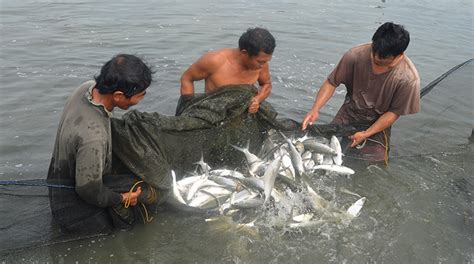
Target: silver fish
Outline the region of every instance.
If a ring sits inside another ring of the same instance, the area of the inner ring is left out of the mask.
[[[191,176],[180,179],[182,180],[177,181],[177,184],[180,189],[183,188],[189,189],[190,186],[197,180],[203,178],[203,176],[201,175],[197,175],[195,176]]]
[[[204,162],[203,154],[202,153],[201,158],[198,162],[193,163],[196,164],[200,167],[202,172],[206,174],[211,170],[211,168],[208,164]]]
[[[243,209],[247,209],[259,207],[263,205],[265,200],[260,197],[256,197],[254,198],[243,200],[236,202],[231,203],[233,207]]]
[[[276,158],[278,159],[273,160],[269,166],[268,166],[266,171],[264,175],[263,176],[264,185],[265,201],[266,203],[268,201],[271,195],[271,193],[273,189],[275,180],[277,176],[280,166],[281,162],[281,158]]]
[[[235,170],[221,169],[218,169],[210,171],[210,175],[221,176],[232,176],[238,178],[245,178],[245,176],[241,173]]]
[[[210,177],[209,175],[209,180],[211,180],[215,182],[220,185],[226,186],[233,189],[236,189],[238,185],[237,180],[232,180],[234,179],[220,176],[211,175]]]
[[[301,215],[297,215],[292,217],[292,221],[300,223],[304,221],[308,221],[312,219],[314,215],[312,214],[299,214]]]
[[[343,193],[349,194],[357,197],[361,198],[362,196],[354,192],[350,191],[343,187],[342,186],[339,190]]]
[[[288,226],[291,228],[301,228],[312,227],[324,224],[327,221],[320,219],[318,220],[310,221],[312,220],[307,221],[291,223]]]
[[[322,143],[318,142],[314,139],[311,138],[304,141],[303,144],[305,148],[305,149],[324,154],[337,155],[337,153],[335,150],[328,146]]]
[[[264,182],[262,179],[258,178],[236,178],[232,176],[221,176],[223,177],[227,177],[238,181],[243,185],[246,187],[259,191],[264,191]]]
[[[324,210],[323,211],[327,209],[329,205],[329,202],[318,194],[311,188],[309,184],[306,183],[306,185],[308,192],[312,199],[310,200],[312,205],[314,209],[319,211],[322,210]]]
[[[340,165],[318,165],[313,168],[316,170],[323,170],[335,172],[339,174],[346,175],[351,175],[355,173],[353,169]]]
[[[299,141],[296,141],[294,144],[295,148],[300,155],[304,153],[305,149],[303,143]]]
[[[291,190],[296,191],[298,190],[299,186],[299,185],[294,178],[290,178],[284,174],[280,173],[278,175],[278,179],[290,188]]]
[[[237,150],[241,151],[245,156],[249,165],[251,166],[253,164],[258,162],[262,162],[260,158],[259,158],[254,154],[249,151],[249,144],[250,142],[248,140],[247,145],[245,148],[237,147],[239,146],[231,145],[231,146]]]
[[[216,194],[215,191],[213,192],[208,191],[204,190],[200,190],[200,192],[196,194],[196,196],[191,202],[190,200],[189,206],[207,210],[211,209],[215,209],[221,206],[222,202],[223,202],[228,199],[229,195],[227,194]]]
[[[358,200],[352,205],[347,209],[347,214],[348,214],[353,217],[357,217],[360,213],[360,211],[362,208],[366,200],[366,197],[363,197]]]
[[[178,189],[178,187],[176,181],[176,176],[174,170],[171,170],[172,178],[172,182],[173,186],[172,187],[173,193],[173,197],[179,202],[186,205],[187,204],[182,197]]]
[[[260,160],[260,161],[255,162],[251,164],[250,163],[249,170],[250,174],[255,175],[261,175],[265,172],[267,164],[263,161]]]
[[[284,134],[280,132],[280,133],[287,143],[290,156],[293,166],[295,170],[296,176],[301,177],[301,176],[304,172],[304,169],[302,159],[299,153],[294,146],[289,138],[287,138]]]
[[[295,171],[290,158],[289,154],[286,154],[281,157],[281,170],[284,175],[285,173],[285,176],[291,179],[295,179]]]
[[[330,143],[330,147],[336,151],[336,155],[332,157],[335,165],[342,165],[342,149],[339,141],[336,136],[333,135],[331,138]]]
[[[323,164],[324,159],[324,155],[320,153],[314,152],[312,156],[312,158],[315,162],[316,165],[320,165]]]
[[[209,183],[209,181],[206,176],[203,178],[197,179],[191,186],[188,191],[186,199],[188,200],[186,201],[190,201],[200,188],[200,187],[206,183]]]
[[[254,198],[258,196],[259,194],[255,192],[253,192],[249,190],[243,190],[241,191],[232,193],[230,197],[230,203],[240,202],[240,201]]]
[[[310,138],[308,135],[309,132],[306,132],[304,136],[296,139],[296,142],[303,142],[309,138]]]
[[[332,155],[326,154],[325,156],[324,154],[323,161],[321,164],[322,165],[333,165],[334,163],[333,158],[332,160]]]

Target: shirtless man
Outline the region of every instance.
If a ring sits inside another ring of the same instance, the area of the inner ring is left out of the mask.
[[[210,93],[217,90],[226,85],[245,84],[253,85],[258,81],[259,87],[258,95],[254,96],[249,107],[249,113],[257,113],[261,102],[265,100],[269,95],[272,88],[268,62],[272,59],[272,55],[275,48],[275,40],[268,30],[261,28],[251,28],[242,34],[239,40],[239,48],[226,48],[206,53],[186,70],[181,77],[181,94],[183,98],[188,98],[194,96],[194,81],[205,80],[205,93]]]

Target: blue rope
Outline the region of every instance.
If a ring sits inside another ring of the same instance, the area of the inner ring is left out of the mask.
[[[76,187],[68,185],[52,184],[42,183],[38,183],[23,181],[0,181],[0,185],[6,185],[33,186],[42,186],[54,188],[58,188],[73,189]]]

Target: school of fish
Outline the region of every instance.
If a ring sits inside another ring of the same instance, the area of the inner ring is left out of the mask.
[[[243,219],[242,215],[251,210],[256,215],[255,220],[242,224],[248,226],[254,226],[257,219],[263,215],[257,212],[263,212],[265,208],[278,208],[278,214],[284,215],[286,221],[278,227],[287,228],[308,228],[329,222],[349,221],[359,215],[367,198],[355,194],[359,199],[345,209],[337,208],[330,202],[317,193],[311,183],[311,177],[322,177],[326,174],[351,175],[355,173],[351,168],[343,166],[343,156],[341,146],[336,136],[329,138],[305,136],[293,139],[280,132],[270,130],[258,155],[250,152],[248,142],[246,147],[232,146],[244,155],[247,163],[247,168],[244,172],[237,169],[213,169],[205,162],[203,156],[196,164],[196,170],[181,176],[179,181],[175,172],[171,170],[172,182],[172,192],[171,203],[186,210],[213,213],[218,216],[231,217],[237,215],[239,219]],[[295,196],[301,197],[295,202],[291,202]],[[210,218],[205,221],[214,221],[218,218]]]

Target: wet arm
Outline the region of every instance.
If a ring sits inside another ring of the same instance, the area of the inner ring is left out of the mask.
[[[83,144],[79,148],[76,157],[76,191],[79,196],[88,203],[104,208],[119,204],[122,202],[123,198],[121,194],[113,191],[103,185],[102,175],[103,173],[105,161],[105,148],[100,141],[94,141]]]
[[[392,112],[387,112],[383,114],[383,115],[379,117],[375,123],[370,126],[367,130],[358,132],[351,136],[349,137],[353,140],[352,141],[351,147],[355,147],[355,146],[360,144],[365,139],[380,132],[389,127],[393,125],[399,117],[400,116]]]
[[[317,120],[319,116],[319,112],[322,107],[328,102],[333,95],[336,88],[333,84],[332,84],[326,79],[319,90],[312,108],[307,114],[302,124],[302,130],[306,129],[307,125],[312,123]]]
[[[259,76],[258,82],[259,84],[259,91],[258,93],[254,98],[258,99],[259,103],[263,102],[270,94],[272,89],[271,78],[269,71],[269,66],[267,62],[263,68]]]
[[[206,54],[199,59],[199,60],[194,63],[182,74],[181,79],[181,85],[180,92],[182,96],[194,96],[194,81],[197,81],[205,79],[210,76],[212,72],[212,68],[213,58],[208,54]]]
[[[259,84],[259,90],[256,96],[253,97],[250,103],[249,109],[249,113],[256,113],[258,110],[261,102],[262,102],[270,95],[272,88],[271,80],[269,72],[269,67],[267,63],[262,70],[259,76],[258,82]]]

